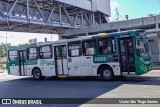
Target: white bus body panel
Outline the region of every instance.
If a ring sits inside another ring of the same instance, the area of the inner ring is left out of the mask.
[[[56,75],[55,72],[55,64],[54,59],[39,59],[38,61],[37,59],[37,64],[33,65],[27,65],[27,76],[32,76],[32,72],[34,68],[39,68],[41,70],[42,74],[42,76],[55,76]]]
[[[97,76],[97,72],[100,65],[103,65],[101,64],[94,64],[93,61],[93,57],[91,56],[84,56],[80,57],[72,57],[68,58],[69,60],[68,64],[69,72],[69,76]],[[117,76],[121,75],[120,69],[120,65],[117,61],[117,63],[106,63],[106,65],[109,65],[113,70],[115,76]]]
[[[92,73],[93,70],[93,66],[92,68],[93,63],[92,60],[93,60],[91,56],[91,59],[86,59],[86,57],[84,56],[80,57],[70,57],[69,59],[70,61],[68,63],[69,72],[69,76],[93,76],[93,71]]]
[[[42,76],[55,76],[56,75],[55,72],[55,63],[54,59],[39,59],[38,61],[38,65],[42,73]]]
[[[27,76],[32,76],[32,70],[36,67],[38,67],[38,65],[27,65]]]
[[[15,66],[13,63],[11,67],[10,65],[10,75],[13,75],[20,76],[19,70],[19,66]]]

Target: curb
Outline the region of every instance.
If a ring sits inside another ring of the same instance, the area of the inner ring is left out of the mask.
[[[154,68],[151,70],[160,70],[160,68]]]

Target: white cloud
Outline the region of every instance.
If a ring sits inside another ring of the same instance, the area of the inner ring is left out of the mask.
[[[116,9],[114,8],[119,7],[119,3],[115,1],[113,2],[111,2],[111,9]]]

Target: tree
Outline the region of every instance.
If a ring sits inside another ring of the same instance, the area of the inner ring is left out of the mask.
[[[1,43],[0,46],[0,57],[2,58],[6,57],[6,49],[5,44]]]

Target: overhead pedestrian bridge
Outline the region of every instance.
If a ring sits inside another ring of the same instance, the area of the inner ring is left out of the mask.
[[[108,16],[110,16],[110,4],[109,0],[0,0],[0,31],[7,31],[22,32],[43,33],[59,33],[61,30],[73,28],[79,28],[85,26],[89,26],[106,23],[108,22]]]

